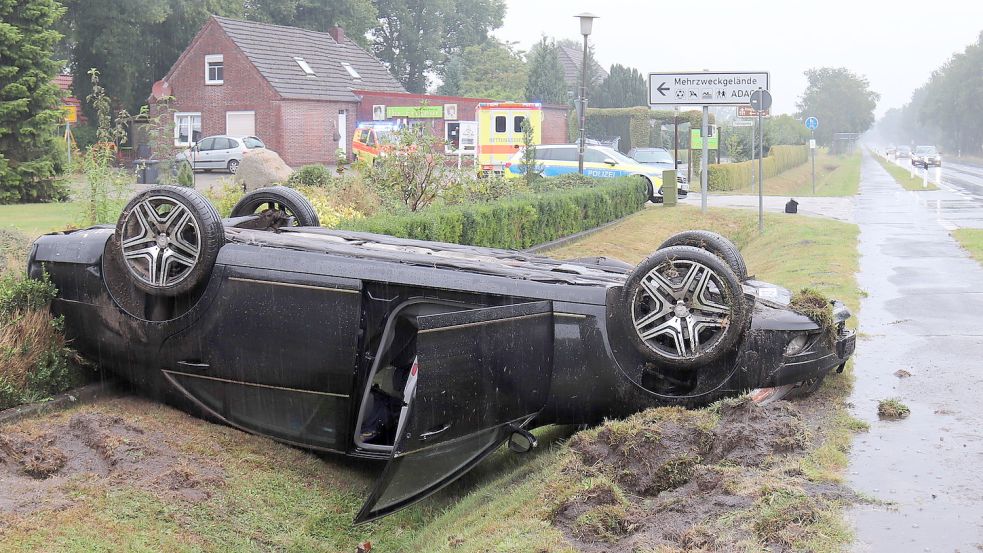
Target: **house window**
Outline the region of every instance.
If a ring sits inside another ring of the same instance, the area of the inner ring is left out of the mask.
[[[220,54],[216,55],[205,55],[205,83],[208,85],[219,85],[224,83],[224,59],[223,55]]]
[[[316,76],[315,72],[305,60],[301,57],[293,57],[295,61],[304,72],[307,76]]]
[[[346,62],[341,62],[341,65],[345,68],[348,73],[353,79],[360,80],[361,78],[359,73],[355,69],[352,65]]]
[[[176,113],[174,116],[175,127],[174,134],[174,142],[175,146],[189,146],[200,139],[201,131],[201,113]]]

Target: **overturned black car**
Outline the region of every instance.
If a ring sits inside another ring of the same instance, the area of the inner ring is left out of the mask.
[[[424,498],[468,471],[505,441],[518,452],[536,444],[528,428],[550,423],[590,424],[660,405],[702,406],[722,397],[757,389],[759,398],[776,399],[793,390],[808,390],[852,355],[856,335],[844,326],[850,312],[834,301],[834,337],[808,318],[789,309],[789,291],[749,278],[738,249],[719,235],[698,230],[675,235],[636,267],[603,257],[562,261],[517,252],[323,229],[309,203],[293,189],[276,187],[250,192],[224,221],[204,198],[190,189],[162,186],[141,193],[130,201],[116,225],[47,235],[35,242],[28,265],[31,277],[50,276],[60,292],[52,307],[79,351],[135,385],[235,427],[306,448],[390,461],[355,521],[371,521]]]

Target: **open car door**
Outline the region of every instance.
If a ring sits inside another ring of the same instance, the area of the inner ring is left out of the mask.
[[[418,317],[417,354],[404,394],[404,404],[390,460],[355,520],[362,523],[390,514],[425,498],[463,475],[509,438],[515,428],[529,423],[545,405],[549,391],[552,369],[553,333],[552,304],[547,301],[461,311]]]

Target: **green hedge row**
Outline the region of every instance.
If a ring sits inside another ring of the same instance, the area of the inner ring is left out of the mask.
[[[641,178],[623,178],[610,183],[589,187],[523,195],[481,204],[431,207],[418,212],[395,215],[381,215],[343,222],[338,226],[343,229],[385,234],[399,237],[500,248],[522,249],[590,229],[638,211],[647,201],[647,183]]]
[[[757,159],[743,162],[724,164],[710,165],[708,175],[708,186],[711,191],[723,191],[734,190],[746,187],[750,184],[752,175],[756,170]],[[805,163],[808,159],[808,147],[804,145],[777,145],[771,147],[768,155],[763,160],[764,177],[769,178]]]

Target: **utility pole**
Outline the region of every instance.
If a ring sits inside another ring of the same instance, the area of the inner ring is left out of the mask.
[[[763,232],[764,228],[763,217],[763,135],[762,114],[762,110],[758,110],[757,117],[759,138],[758,143],[759,150],[758,163],[758,185],[759,207],[759,232]]]
[[[708,179],[708,157],[709,129],[708,127],[709,109],[708,105],[704,105],[703,107],[701,137],[702,145],[701,170],[701,212],[706,213],[707,209]]]
[[[580,130],[578,154],[578,170],[579,174],[584,174],[584,159],[586,140],[586,123],[587,89],[588,37],[591,33],[593,20],[598,17],[594,15],[586,12],[575,16],[580,19],[581,31],[584,40],[581,73],[580,102],[579,100],[580,112]]]

